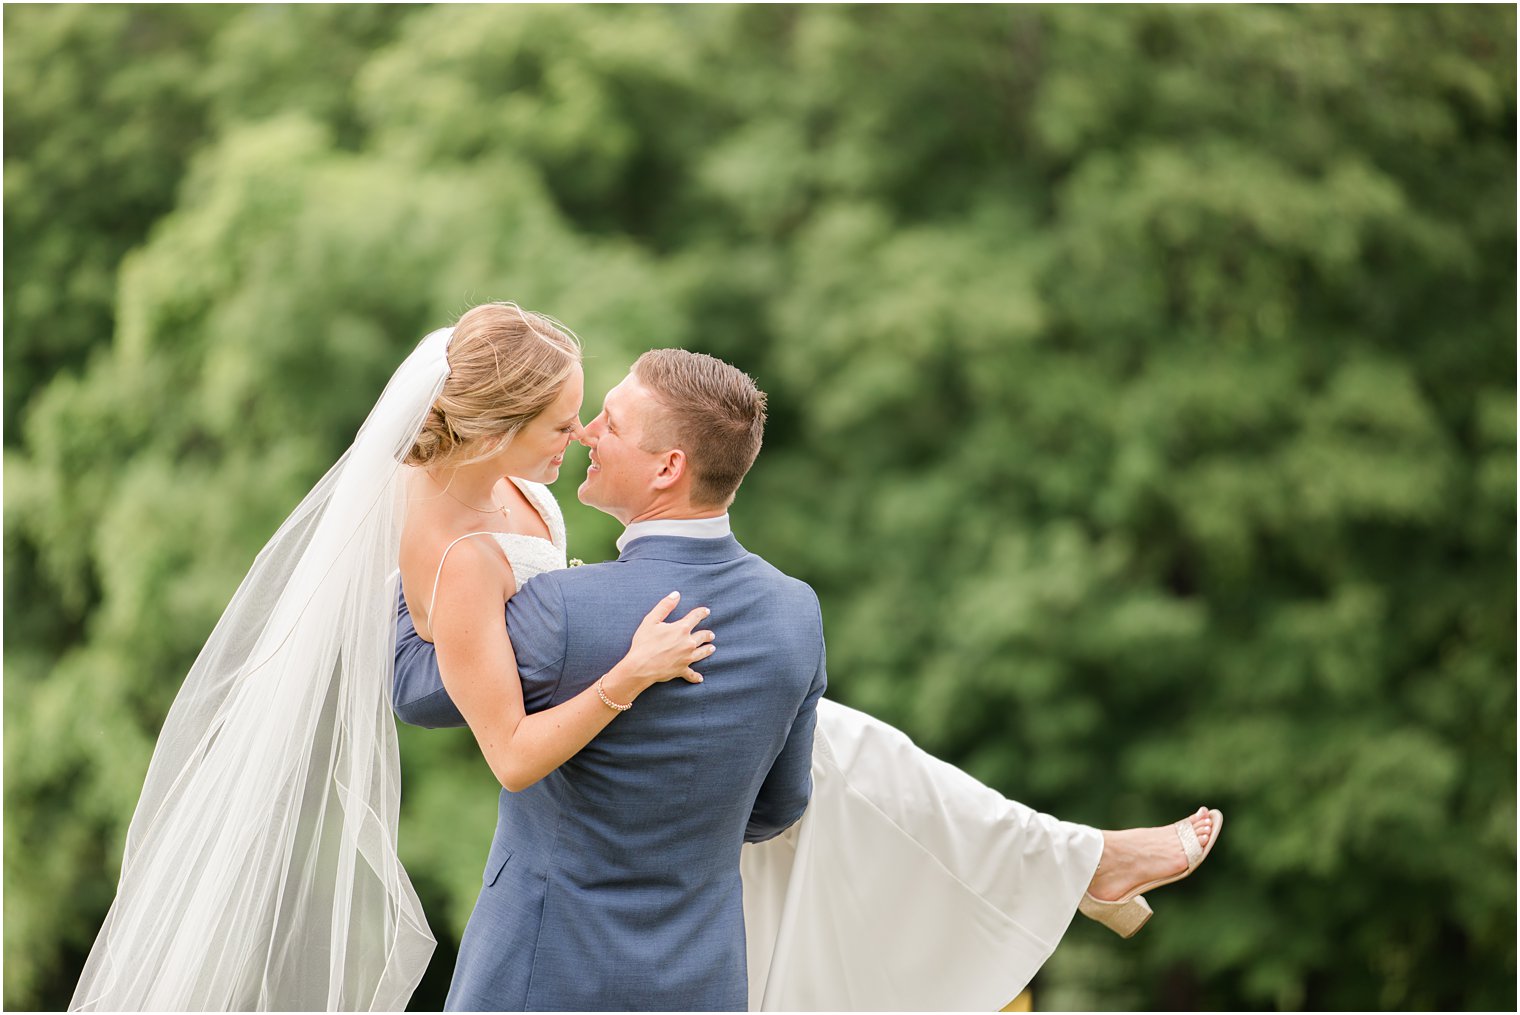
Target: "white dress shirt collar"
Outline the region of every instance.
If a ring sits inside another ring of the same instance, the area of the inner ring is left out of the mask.
[[[619,554],[633,540],[647,536],[675,536],[689,538],[721,538],[731,535],[731,527],[729,515],[725,513],[720,516],[696,519],[662,519],[634,522],[627,527],[616,543]]]

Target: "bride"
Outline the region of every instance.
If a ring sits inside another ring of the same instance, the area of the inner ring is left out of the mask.
[[[117,897],[88,958],[72,1010],[401,1009],[420,979],[434,943],[395,850],[400,767],[387,689],[396,652],[434,652],[424,633],[441,640],[440,664],[454,671],[515,673],[500,604],[534,573],[566,565],[563,520],[548,489],[570,440],[581,438],[579,343],[554,321],[507,304],[487,304],[426,338],[398,369],[349,449],[288,518],[255,561],[189,674],[164,725],[128,835]],[[779,837],[743,850],[751,1008],[997,1008],[1018,991],[1050,953],[1078,908],[1128,937],[1150,916],[1142,892],[1192,873],[1216,840],[1223,816],[1204,809],[1171,827],[1102,832],[1032,812],[918,750],[897,730],[827,701],[820,703],[813,764],[814,795],[803,818]],[[652,607],[622,662],[577,698],[528,716],[514,679],[475,682],[501,719],[471,729],[504,787],[526,786],[570,758],[620,713],[605,701],[625,702],[655,681],[700,678],[691,668],[713,650],[700,608],[665,624],[676,602],[671,597]],[[430,619],[441,581],[452,604],[479,601],[499,632]],[[396,643],[397,564],[419,631]]]

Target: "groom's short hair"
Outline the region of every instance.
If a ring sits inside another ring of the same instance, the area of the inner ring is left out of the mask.
[[[735,367],[709,355],[678,349],[657,349],[642,354],[631,369],[636,378],[660,404],[645,414],[641,448],[653,454],[674,448],[684,451],[692,473],[691,499],[694,505],[725,506],[732,498],[760,451],[766,412],[766,396],[751,377]]]

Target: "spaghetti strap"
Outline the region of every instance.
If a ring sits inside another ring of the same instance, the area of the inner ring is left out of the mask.
[[[452,548],[459,542],[472,536],[485,535],[495,536],[499,534],[488,530],[483,530],[462,535],[453,540],[446,548],[441,558],[435,575],[435,579],[428,606],[428,624],[430,631],[432,627],[433,609],[436,599],[436,594],[443,564]]]

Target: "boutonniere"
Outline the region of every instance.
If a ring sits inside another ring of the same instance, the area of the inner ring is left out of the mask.
[[[570,558],[568,561],[568,567],[574,567],[583,566],[584,561],[578,558]]]

